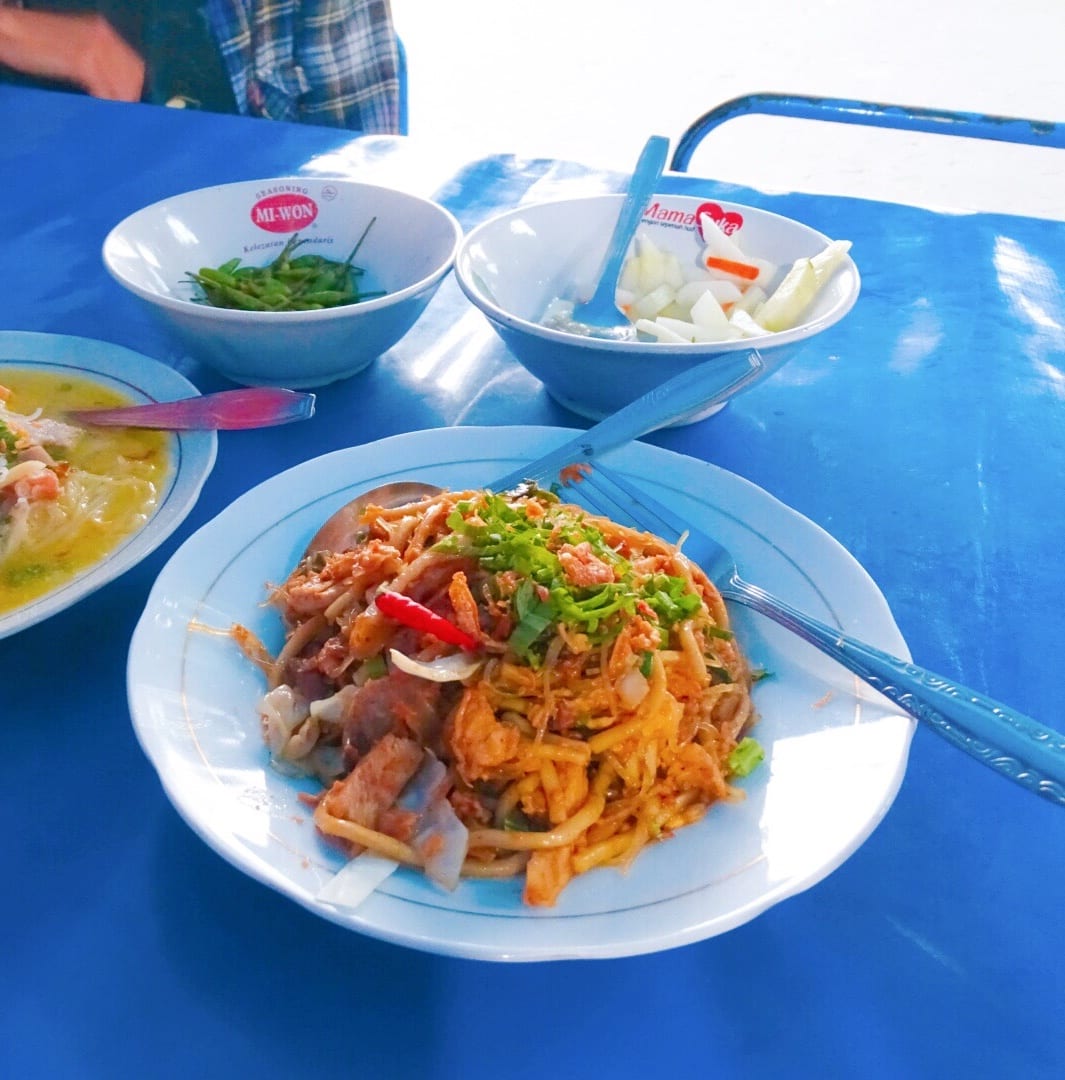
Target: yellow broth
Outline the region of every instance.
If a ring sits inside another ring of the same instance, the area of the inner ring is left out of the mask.
[[[54,459],[69,461],[71,478],[77,475],[107,495],[89,514],[79,514],[76,527],[68,530],[55,529],[55,518],[43,517],[34,523],[27,538],[0,560],[0,612],[10,611],[53,590],[100,561],[148,520],[155,508],[170,468],[169,435],[162,432],[121,428],[85,428],[70,450],[49,448]],[[0,383],[12,392],[7,404],[10,411],[29,415],[39,408],[45,417],[62,420],[67,409],[126,405],[133,403],[119,392],[83,377],[37,369],[0,366]],[[57,505],[46,508],[50,516],[57,512]],[[96,478],[106,478],[116,483],[102,483]]]

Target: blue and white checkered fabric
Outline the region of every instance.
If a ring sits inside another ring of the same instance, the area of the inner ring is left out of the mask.
[[[239,111],[244,114],[372,132],[400,132],[400,88],[399,49],[388,0],[207,0],[206,10],[229,73]]]

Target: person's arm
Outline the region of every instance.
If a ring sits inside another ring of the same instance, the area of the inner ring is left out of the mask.
[[[125,101],[138,101],[141,97],[145,75],[145,61],[100,14],[55,13],[0,6],[0,63],[23,74],[69,83],[96,97]]]

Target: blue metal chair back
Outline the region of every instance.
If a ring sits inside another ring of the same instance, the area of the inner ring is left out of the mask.
[[[952,135],[1065,149],[1065,124],[985,114],[866,102],[846,99],[763,93],[756,93],[730,99],[698,118],[681,135],[670,165],[671,171],[686,172],[695,150],[708,134],[725,122],[740,116],[756,114],[815,120]]]

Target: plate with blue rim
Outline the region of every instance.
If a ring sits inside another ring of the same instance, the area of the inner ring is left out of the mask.
[[[817,883],[855,852],[888,811],[904,775],[914,720],[789,632],[741,609],[732,611],[734,630],[753,665],[770,673],[753,691],[760,718],[754,732],[767,751],[765,762],[741,783],[743,798],[713,806],[702,820],[645,849],[626,872],[600,867],[571,881],[553,908],[529,909],[521,901],[521,881],[465,880],[448,893],[409,868],[387,875],[357,905],[334,904],[328,886],[345,864],[342,854],[315,833],[307,800],[319,786],[272,769],[261,735],[257,705],[266,685],[228,632],[241,623],[276,651],[284,639],[278,612],[265,602],[269,587],[284,581],[323,519],[355,495],[382,482],[417,479],[454,489],[484,486],[575,434],[563,428],[513,426],[452,428],[414,432],[326,454],[279,474],[246,493],[182,544],[158,577],[132,639],[126,676],[133,728],[169,799],[194,831],[233,866],[331,922],[386,941],[439,954],[496,961],[532,961],[637,955],[673,948],[729,931]],[[718,467],[641,442],[611,452],[608,461],[727,544],[748,576],[791,603],[900,656],[909,655],[883,596],[859,563],[826,532],[755,485]]]
[[[168,434],[168,467],[153,509],[141,526],[123,539],[102,558],[48,592],[0,615],[0,639],[14,634],[65,610],[116,579],[155,550],[188,517],[216,460],[218,436],[213,432],[194,431]],[[200,391],[176,370],[136,351],[107,342],[82,337],[26,331],[4,331],[0,333],[0,385],[4,380],[4,369],[38,371],[90,381],[119,394],[133,405],[195,396]]]

